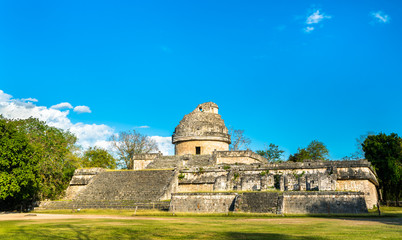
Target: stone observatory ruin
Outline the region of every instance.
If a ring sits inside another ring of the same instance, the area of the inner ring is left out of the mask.
[[[154,208],[176,212],[250,212],[282,214],[289,213],[363,213],[377,204],[378,198],[377,191],[378,183],[375,171],[367,160],[349,161],[316,161],[269,163],[267,159],[249,150],[243,151],[228,151],[231,140],[227,127],[218,112],[219,108],[215,103],[209,102],[198,105],[192,112],[183,117],[172,136],[172,142],[175,146],[175,156],[165,156],[160,153],[134,155],[134,170],[109,170],[98,168],[76,170],[67,190],[65,199],[61,201],[46,201],[41,203],[40,208],[54,209],[89,208]]]

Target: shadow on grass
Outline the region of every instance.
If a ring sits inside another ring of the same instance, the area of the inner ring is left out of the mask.
[[[59,224],[43,226],[40,227],[40,230],[36,229],[34,225],[28,227],[24,226],[15,231],[15,236],[23,236],[23,239],[28,239],[27,236],[33,236],[32,239],[75,239],[79,240],[102,239],[137,239],[141,237],[141,233],[137,230],[127,229],[128,228],[113,230],[107,229],[105,233],[105,229],[87,226],[77,225],[73,223],[71,224]],[[14,239],[20,239],[19,237]]]
[[[287,240],[325,240],[326,238],[319,237],[303,236],[297,237],[299,236],[292,236],[284,234],[268,233],[253,233],[233,232],[229,232],[226,235],[227,239],[239,240],[242,239],[252,240],[263,239]]]
[[[34,239],[76,239],[80,240],[99,239],[147,239],[151,236],[163,239],[163,238],[170,239],[168,236],[164,236],[164,234],[148,235],[150,233],[144,233],[136,230],[124,229],[124,231],[114,232],[112,236],[90,234],[90,231],[96,231],[96,229],[91,229],[83,227],[77,227],[68,223],[67,225],[63,225],[63,228],[55,229],[47,231],[36,231],[32,229],[19,229],[18,235],[26,237],[27,236],[34,236]],[[283,240],[325,240],[326,238],[319,237],[303,236],[292,236],[284,234],[268,233],[255,233],[233,232],[228,232],[224,233],[219,233],[215,236],[220,239],[235,240],[245,239],[250,240],[268,239]],[[192,239],[196,236],[183,236],[182,240],[183,239]],[[173,239],[177,239],[177,237],[169,236]]]

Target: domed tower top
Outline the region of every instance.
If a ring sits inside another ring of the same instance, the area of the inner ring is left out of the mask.
[[[218,105],[212,102],[207,102],[205,103],[199,104],[195,110],[193,112],[198,110],[198,111],[202,112],[213,113],[218,114],[218,109],[219,109]]]
[[[222,118],[218,113],[218,105],[212,102],[208,102],[199,105],[190,113],[184,116],[176,128],[172,137],[172,143],[175,144],[175,151],[176,155],[193,154],[210,154],[215,150],[225,151],[228,150],[230,142],[230,136]]]

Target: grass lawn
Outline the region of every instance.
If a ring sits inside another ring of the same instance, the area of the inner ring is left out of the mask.
[[[353,217],[333,217],[329,218],[323,217],[274,217],[259,215],[232,215],[228,216],[198,215],[191,214],[175,216],[169,216],[162,212],[159,217],[157,212],[148,212],[148,216],[137,216],[147,214],[139,211],[134,218],[132,211],[88,210],[77,213],[71,213],[66,217],[80,217],[73,219],[57,219],[53,218],[28,220],[0,221],[0,239],[127,239],[365,239],[402,239],[402,208],[390,208],[382,210],[389,214],[385,217],[376,217],[372,215]],[[86,218],[90,213],[92,218]],[[112,217],[107,219],[101,217]]]

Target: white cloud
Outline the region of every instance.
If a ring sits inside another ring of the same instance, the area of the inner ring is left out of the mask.
[[[44,121],[50,126],[56,127],[65,130],[69,130],[77,136],[78,140],[78,144],[86,148],[90,146],[100,145],[104,142],[114,133],[114,129],[112,127],[105,125],[77,123],[73,124],[68,117],[70,110],[63,111],[56,109],[43,106],[38,106],[30,102],[25,102],[27,99],[13,99],[11,95],[7,94],[0,90],[0,114],[9,119],[26,119],[30,117],[38,118],[39,120]]]
[[[157,144],[160,152],[161,151],[164,155],[174,155],[174,146],[172,143],[172,139],[171,137],[153,136],[149,137],[154,140]]]
[[[313,14],[309,15],[306,20],[306,24],[310,25],[311,24],[316,24],[320,22],[325,19],[329,19],[333,17],[331,16],[323,14],[325,13],[320,13],[320,10],[316,10]]]
[[[106,125],[102,124],[98,125],[99,124],[92,124],[76,123],[69,128],[69,131],[76,135],[77,137],[80,141],[80,145],[85,149],[91,146],[99,146],[106,142],[109,137],[114,133],[114,130],[110,127]]]
[[[76,106],[73,111],[79,113],[91,113],[91,111],[89,107],[87,106]]]
[[[96,141],[93,145],[95,147],[96,147],[108,150],[109,151],[112,153],[113,153],[113,148],[112,143],[111,141],[103,140],[98,140],[100,141]]]
[[[389,15],[386,14],[381,11],[376,11],[378,12],[372,12],[371,15],[374,19],[375,20],[380,23],[389,23],[390,19]]]
[[[316,10],[306,18],[305,23],[307,26],[306,25],[303,29],[304,32],[309,33],[316,29],[313,26],[311,26],[319,23],[325,19],[330,19],[333,17],[329,15],[324,14],[326,13],[321,13],[320,10]]]
[[[37,102],[38,102],[38,100],[34,98],[25,98],[20,100],[24,101]]]
[[[50,107],[50,108],[55,109],[72,109],[73,107],[70,103],[66,102],[62,102],[62,103],[57,104]]]
[[[0,114],[9,119],[26,119],[30,117],[38,118],[39,120],[44,121],[51,126],[70,131],[77,136],[79,145],[80,145],[85,149],[91,146],[101,147],[108,150],[111,150],[111,145],[108,140],[111,135],[116,135],[115,130],[111,127],[104,124],[85,124],[80,122],[76,123],[72,123],[68,117],[70,111],[68,110],[62,111],[56,108],[62,106],[66,108],[68,103],[61,103],[48,108],[44,106],[38,106],[30,102],[25,102],[27,99],[13,99],[11,95],[7,94],[0,90]],[[164,155],[174,155],[174,146],[171,142],[171,137],[151,136],[150,138],[156,141],[159,149]],[[148,128],[150,127],[145,125],[143,126],[139,126],[139,128]]]
[[[314,30],[314,27],[308,26],[304,28],[304,30],[307,34],[308,33]]]
[[[133,128],[145,129],[150,128],[150,126],[144,125],[142,126],[136,126]]]
[[[0,103],[2,102],[6,102],[10,100],[12,97],[13,96],[5,93],[1,90],[0,91]]]

